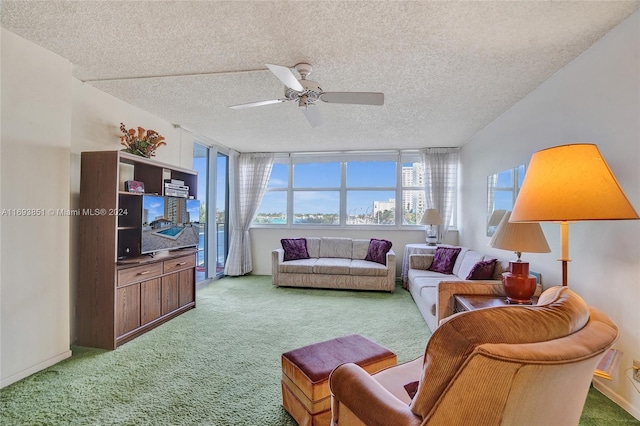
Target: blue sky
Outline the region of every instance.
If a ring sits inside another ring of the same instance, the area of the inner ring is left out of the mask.
[[[153,221],[158,217],[162,217],[164,214],[164,201],[163,197],[159,196],[149,196],[145,195],[143,198],[143,209],[148,210],[148,218],[149,222]]]
[[[197,194],[196,196],[198,200],[206,200],[207,184],[206,185],[207,168],[207,158],[197,157],[194,160],[193,168],[198,172],[198,181]],[[228,157],[219,155],[217,167],[216,166],[218,188],[226,186],[226,170]],[[224,192],[219,189],[217,192],[217,200],[216,204],[219,210],[224,210],[224,206],[225,196]]]

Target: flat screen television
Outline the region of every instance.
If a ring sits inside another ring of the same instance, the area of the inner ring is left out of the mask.
[[[141,254],[150,254],[160,251],[191,247],[197,247],[199,243],[200,223],[199,225],[200,204],[198,200],[177,197],[150,195],[143,195],[142,222]]]

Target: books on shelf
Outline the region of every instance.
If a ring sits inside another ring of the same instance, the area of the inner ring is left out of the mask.
[[[617,367],[619,363],[622,353],[621,351],[612,348],[602,357],[596,368],[594,372],[594,376],[601,377],[612,381],[617,371]]]

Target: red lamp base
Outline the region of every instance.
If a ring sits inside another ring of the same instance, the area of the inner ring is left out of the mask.
[[[536,289],[536,278],[532,276],[529,276],[529,266],[528,262],[515,262],[512,261],[509,263],[510,267],[510,271],[502,274],[502,279],[503,287],[509,303],[520,304],[531,304],[531,298],[534,294]]]

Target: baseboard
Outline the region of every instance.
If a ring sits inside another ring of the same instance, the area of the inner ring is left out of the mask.
[[[60,354],[46,360],[34,366],[30,367],[15,374],[11,376],[4,378],[0,380],[0,388],[4,388],[35,373],[58,363],[72,356],[72,350],[67,350]]]
[[[616,393],[610,388],[604,384],[599,380],[593,380],[593,384],[595,388],[610,399],[629,413],[638,420],[640,420],[640,410],[634,406],[628,401]]]

